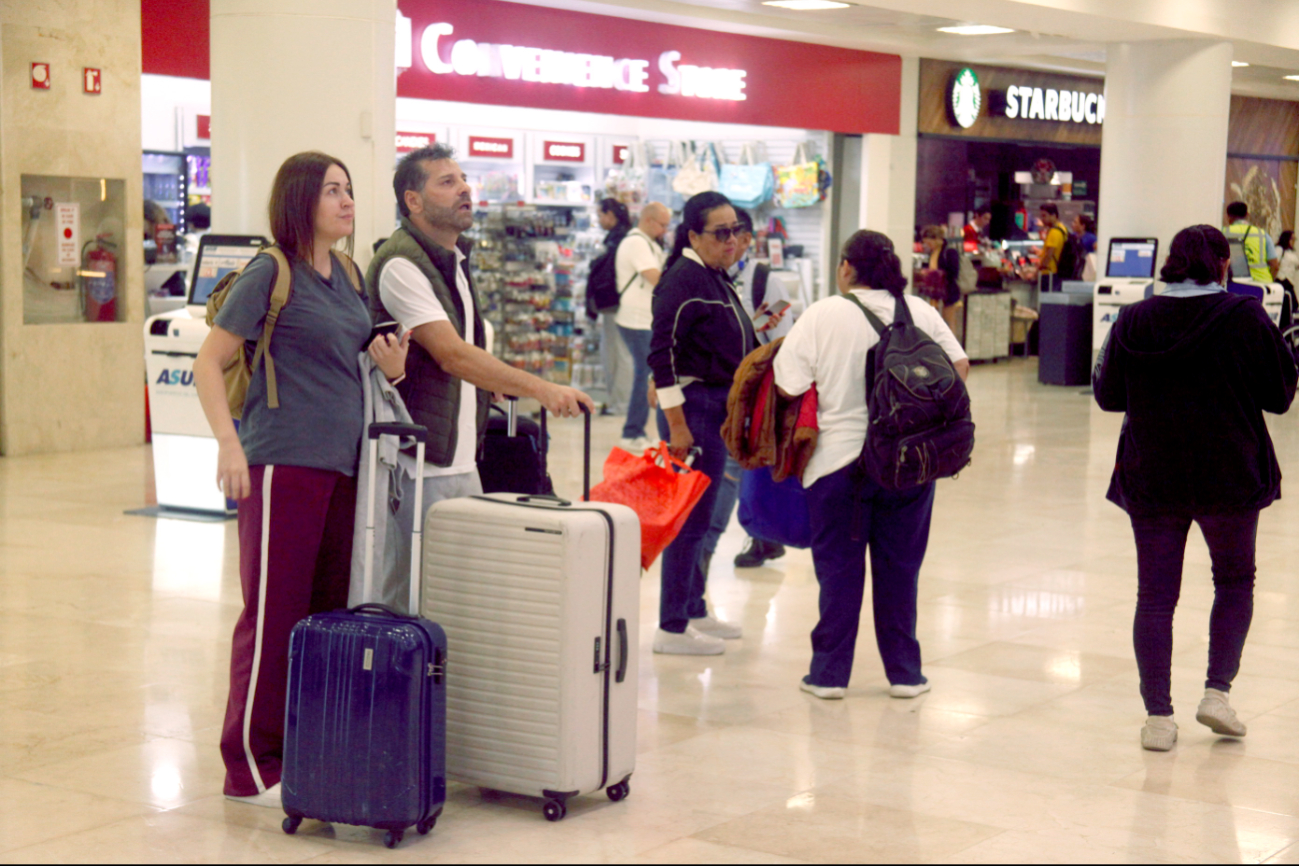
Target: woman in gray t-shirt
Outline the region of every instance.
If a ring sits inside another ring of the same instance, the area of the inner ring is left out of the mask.
[[[195,382],[203,408],[219,444],[218,481],[226,496],[239,500],[240,573],[244,605],[233,636],[230,689],[220,750],[226,765],[225,794],[232,799],[279,808],[289,632],[306,615],[347,605],[356,493],[355,477],[363,427],[363,386],[357,354],[365,350],[372,329],[362,278],[351,259],[333,248],[341,241],[351,244],[355,214],[349,173],[340,161],[316,151],[291,156],[276,173],[269,204],[271,230],[292,271],[292,291],[276,322],[271,344],[279,406],[268,406],[265,363],[253,373],[237,433],[227,402],[222,369],[262,335],[278,266],[269,254],[256,256],[233,285],[194,363]],[[391,381],[404,376],[407,337],[376,339],[367,351]]]

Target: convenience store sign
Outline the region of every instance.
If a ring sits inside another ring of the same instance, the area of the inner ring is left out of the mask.
[[[772,125],[843,132],[898,134],[902,59],[893,55],[724,33],[496,0],[398,0],[397,93],[403,97],[654,117]]]

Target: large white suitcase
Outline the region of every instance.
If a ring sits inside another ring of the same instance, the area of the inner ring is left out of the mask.
[[[447,633],[447,765],[449,778],[486,788],[545,798],[544,816],[553,822],[565,817],[567,798],[604,789],[612,801],[627,796],[636,753],[640,528],[636,513],[622,504],[571,502],[556,498],[502,493],[438,502],[429,511],[424,529],[422,615],[439,623]],[[586,417],[586,462],[584,490],[589,491],[590,417]]]

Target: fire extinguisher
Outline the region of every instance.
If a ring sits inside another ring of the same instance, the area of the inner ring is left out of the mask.
[[[108,235],[101,234],[83,247],[81,276],[83,313],[86,322],[116,321],[116,255],[110,250],[117,246],[106,239]]]

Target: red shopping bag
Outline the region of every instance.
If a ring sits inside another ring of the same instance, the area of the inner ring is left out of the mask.
[[[641,565],[646,569],[673,540],[710,483],[709,477],[671,456],[665,444],[661,443],[638,456],[615,447],[605,461],[603,481],[590,490],[589,500],[627,505],[638,514],[641,526]]]

